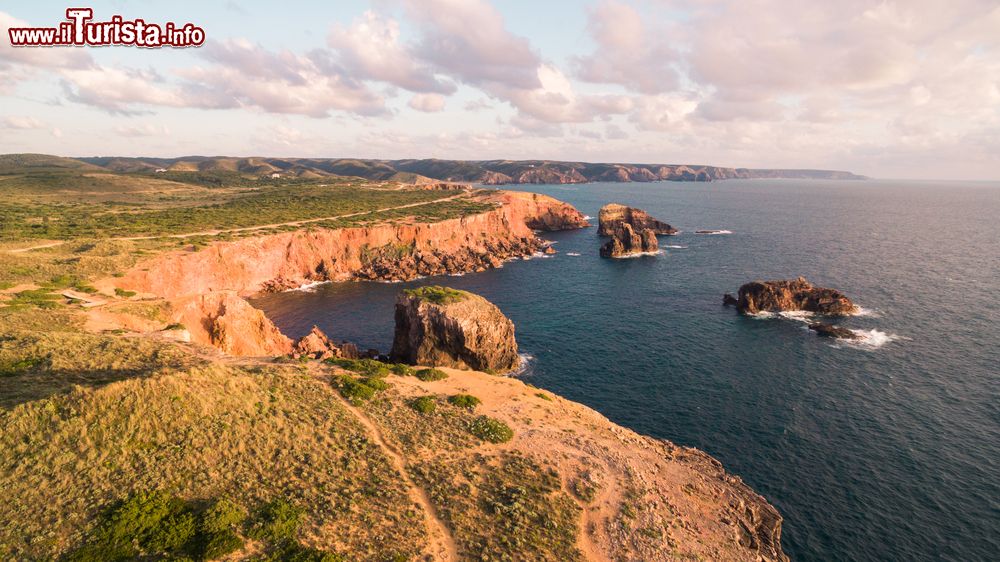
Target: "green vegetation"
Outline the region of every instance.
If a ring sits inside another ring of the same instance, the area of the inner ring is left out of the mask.
[[[474,455],[456,460],[436,460],[423,462],[413,470],[414,479],[427,489],[439,513],[452,529],[463,558],[474,560],[561,561],[581,560],[582,556],[575,546],[579,509],[574,501],[562,491],[558,474],[517,453],[503,453],[496,457]]]
[[[469,296],[467,292],[437,285],[432,285],[411,289],[407,289],[403,292],[408,296],[420,298],[436,304],[449,304],[463,300]]]
[[[440,369],[432,368],[425,368],[416,371],[414,375],[420,380],[423,381],[428,382],[440,380],[448,378],[448,374]]]
[[[367,377],[383,377],[393,372],[395,367],[385,363],[372,359],[357,359],[332,358],[324,360],[329,364],[335,365],[349,371],[361,374]]]
[[[8,306],[17,308],[32,307],[47,309],[52,309],[57,307],[62,299],[60,295],[52,293],[50,289],[44,288],[26,290],[15,293],[8,303]]]
[[[138,294],[134,291],[126,290],[116,287],[114,290],[116,296],[124,298],[130,298]]]
[[[463,408],[470,410],[474,410],[481,402],[481,400],[474,396],[467,394],[456,394],[448,397],[448,402],[456,407]]]
[[[244,547],[243,532],[248,513],[243,507],[227,499],[218,500],[205,507],[161,490],[135,494],[106,509],[81,546],[64,558],[69,562],[111,562],[141,559],[194,560],[214,560],[238,551]],[[279,499],[265,504],[246,536],[265,542],[266,559],[333,562],[343,559],[334,554],[302,546],[296,541],[304,512],[285,500]]]
[[[410,407],[421,414],[430,414],[436,411],[437,402],[434,396],[423,396],[412,400],[410,403]]]
[[[338,389],[342,396],[355,405],[359,405],[364,402],[373,399],[378,392],[386,390],[390,385],[380,378],[374,376],[359,378],[347,375],[344,375],[337,378],[336,383]]]
[[[547,394],[542,392],[539,392],[534,395],[544,400],[549,401],[553,401],[552,397]]]
[[[505,422],[483,415],[474,419],[469,426],[470,432],[477,437],[485,441],[498,444],[510,441],[514,435],[513,431]]]

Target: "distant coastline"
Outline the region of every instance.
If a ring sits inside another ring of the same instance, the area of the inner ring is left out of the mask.
[[[353,176],[376,181],[402,181],[417,184],[436,181],[464,182],[485,185],[530,184],[569,184],[599,182],[712,181],[731,179],[818,179],[863,180],[868,178],[848,171],[807,169],[759,169],[680,164],[593,163],[544,160],[490,160],[480,161],[425,159],[388,160],[336,158],[314,158],[214,157],[191,156],[175,158],[118,157],[85,157],[77,160],[118,173],[196,172],[236,172],[246,174],[303,178],[317,178],[330,175]]]

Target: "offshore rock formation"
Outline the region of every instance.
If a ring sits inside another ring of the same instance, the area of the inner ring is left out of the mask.
[[[637,232],[630,223],[619,223],[613,233],[611,239],[600,248],[600,257],[615,258],[644,253],[654,253],[658,251],[658,242],[654,231],[647,228]]]
[[[739,311],[745,314],[755,314],[761,312],[806,311],[824,315],[837,316],[849,315],[857,312],[857,306],[842,293],[834,289],[815,287],[802,276],[794,280],[756,281],[741,286],[736,306]]]
[[[513,323],[494,305],[480,296],[465,291],[434,286],[404,291],[399,295],[395,309],[395,334],[390,356],[392,360],[419,365],[438,366],[485,371],[507,372],[516,369],[519,363]]]
[[[810,323],[807,328],[816,332],[818,336],[835,338],[839,339],[856,340],[862,339],[861,337],[850,329],[826,323]]]
[[[673,235],[677,233],[677,229],[666,223],[652,217],[642,210],[615,203],[610,203],[601,208],[599,214],[599,227],[598,234],[602,236],[613,236],[618,227],[623,223],[631,225],[635,230],[640,232],[645,229],[649,229],[658,235]]]

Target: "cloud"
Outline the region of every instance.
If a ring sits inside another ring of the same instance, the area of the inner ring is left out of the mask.
[[[420,28],[421,36],[412,52],[445,73],[469,84],[476,85],[495,83],[511,88],[531,89],[539,86],[537,70],[542,61],[526,38],[515,35],[506,29],[502,15],[485,0],[404,0],[408,16]]]
[[[328,38],[328,45],[336,52],[335,56],[346,69],[355,77],[386,82],[414,92],[448,94],[454,92],[456,88],[452,82],[436,79],[433,69],[415,57],[400,41],[400,32],[398,22],[367,10],[363,15],[346,28],[338,24],[333,27]]]
[[[673,66],[679,56],[670,45],[671,31],[661,23],[658,29],[649,28],[637,10],[630,6],[617,1],[605,1],[589,11],[588,30],[597,47],[591,55],[572,58],[576,76],[582,80],[597,83],[619,84],[631,90],[647,94],[657,94],[676,89],[679,81],[678,73]]]
[[[417,94],[411,98],[408,104],[410,108],[423,112],[441,112],[445,107],[445,100],[444,96],[437,94]]]
[[[21,130],[42,129],[46,127],[45,123],[33,117],[21,116],[10,116],[3,119],[3,120],[0,124],[3,128]]]
[[[191,100],[186,99],[178,90],[167,84],[162,76],[152,70],[121,68],[121,69],[96,66],[88,69],[64,69],[59,72],[67,98],[73,101],[97,107],[110,113],[130,115],[148,112],[140,107],[144,105],[177,107],[189,106]]]
[[[125,137],[135,138],[142,137],[155,137],[170,136],[170,129],[164,125],[155,125],[151,123],[142,123],[144,124],[122,125],[114,127],[113,131],[119,135]]]

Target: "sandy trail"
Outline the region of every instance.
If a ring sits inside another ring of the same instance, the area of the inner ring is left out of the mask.
[[[373,442],[383,450],[407,487],[410,498],[413,503],[420,506],[425,515],[425,521],[428,527],[429,542],[427,547],[436,560],[443,560],[456,561],[460,560],[457,546],[447,526],[437,513],[426,491],[412,480],[407,472],[405,458],[403,454],[385,440],[377,426],[372,422],[358,409],[341,397],[340,401],[365,428]]]
[[[114,240],[124,240],[129,241],[165,238],[185,238],[195,236],[208,236],[229,233],[243,232],[288,226],[299,226],[318,222],[348,218],[370,214],[434,204],[467,197],[469,193],[460,194],[424,202],[413,203],[397,206],[333,216],[280,223],[275,223],[230,229],[210,230],[178,234],[146,236],[122,237],[110,238]]]
[[[228,233],[248,232],[252,231],[289,226],[299,226],[312,223],[356,217],[373,213],[378,213],[427,205],[455,200],[460,198],[469,197],[467,191],[456,195],[433,200],[340,215],[280,223],[275,223],[230,229],[209,230],[176,234],[121,237],[112,237],[107,240],[134,241],[166,238],[181,239],[196,236],[211,236]],[[28,247],[9,250],[7,252],[13,254],[54,247],[64,244],[62,240]]]

